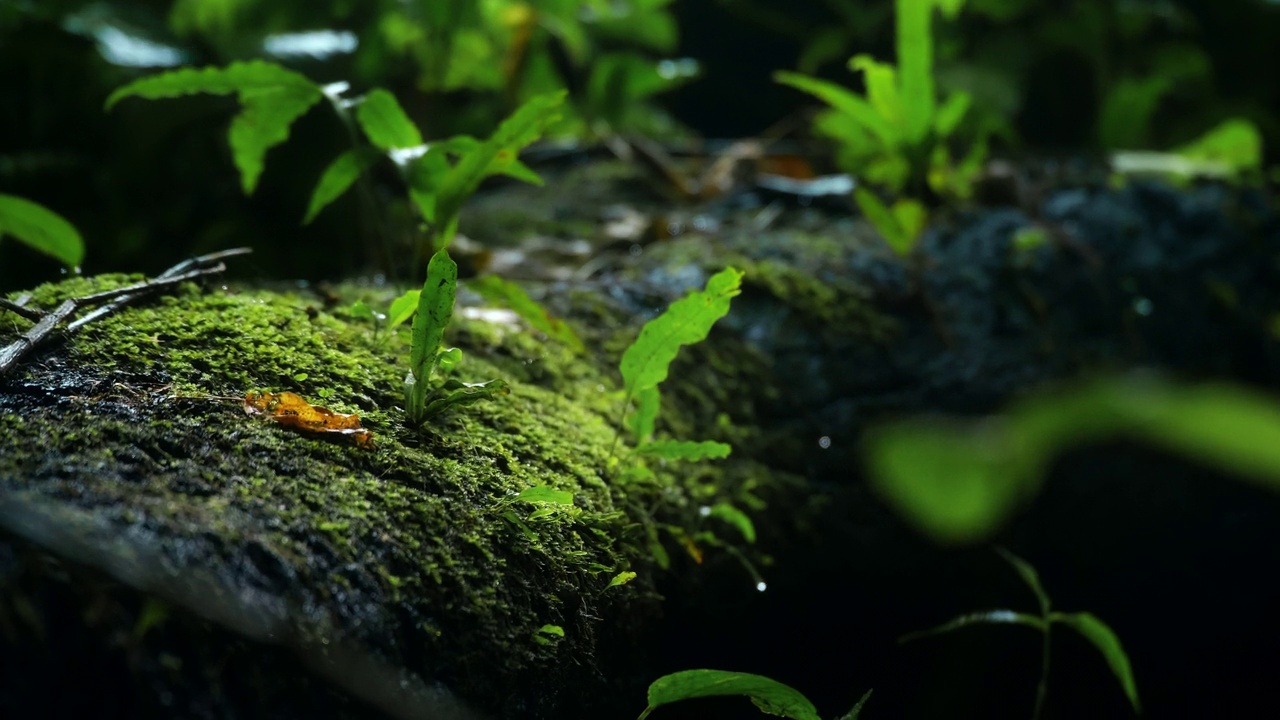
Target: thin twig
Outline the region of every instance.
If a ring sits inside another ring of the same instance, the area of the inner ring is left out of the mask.
[[[21,297],[18,301],[10,301],[4,298],[0,298],[0,309],[5,309],[18,315],[34,322],[39,322],[45,315],[44,311],[34,308],[26,307],[25,302],[30,296]]]
[[[184,260],[152,279],[126,287],[65,300],[53,312],[44,312],[21,304],[6,301],[0,306],[36,321],[35,325],[20,337],[0,350],[0,375],[5,374],[29,351],[48,339],[59,326],[79,310],[87,307],[107,303],[69,324],[65,327],[66,333],[72,333],[93,321],[107,315],[144,296],[192,279],[224,272],[226,268],[223,259],[250,253],[251,248],[235,248]]]

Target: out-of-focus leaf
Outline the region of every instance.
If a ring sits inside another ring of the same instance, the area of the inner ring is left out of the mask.
[[[371,143],[376,147],[385,151],[401,148],[417,147],[423,144],[423,139],[418,129],[402,108],[393,94],[383,89],[375,89],[368,93],[356,109],[355,114],[358,122]]]
[[[411,318],[418,308],[421,290],[415,289],[406,292],[391,302],[388,313],[388,328],[393,329]]]
[[[33,249],[50,256],[72,268],[78,266],[83,259],[84,253],[83,240],[74,226],[59,215],[39,204],[16,196],[0,194],[0,238],[10,235]]]
[[[933,70],[933,40],[931,30],[933,10],[940,0],[896,0],[896,17],[898,66],[905,139],[914,146],[924,142],[933,126],[936,101]]]
[[[1098,126],[1099,140],[1104,147],[1114,149],[1142,147],[1147,141],[1150,125],[1160,101],[1173,87],[1173,81],[1165,76],[1155,76],[1142,78],[1125,78],[1116,83],[1104,100],[1099,115]]]
[[[722,459],[729,456],[732,448],[727,444],[711,441],[680,441],[671,440],[645,443],[635,449],[638,454],[660,458],[666,460],[680,460],[697,461],[705,459]]]
[[[884,147],[894,147],[900,142],[901,134],[897,128],[879,114],[867,100],[837,84],[792,72],[778,71],[773,75],[776,81],[808,93],[824,101],[834,109],[874,135]]]
[[[573,492],[565,490],[559,490],[546,486],[535,486],[522,490],[514,500],[533,503],[546,503],[570,506],[574,504]]]
[[[1048,615],[1050,608],[1050,599],[1039,579],[1038,572],[1031,564],[1004,548],[997,548],[998,552],[1004,560],[1012,566],[1037,599],[1042,615]]]
[[[540,304],[534,300],[517,284],[494,275],[486,275],[467,281],[467,287],[488,301],[501,305],[513,311],[540,332],[563,343],[579,353],[585,352],[586,348],[573,330],[561,319],[553,316]]]
[[[900,637],[898,642],[903,643],[927,637],[935,636],[978,625],[1022,625],[1044,632],[1047,628],[1045,620],[1038,616],[1006,609],[997,609],[964,614],[956,617],[949,621],[928,629],[909,633]]]
[[[740,510],[727,503],[718,503],[709,509],[709,516],[718,518],[734,526],[748,543],[754,543],[756,539],[756,532],[753,523],[747,515]]]
[[[1178,148],[1174,152],[1180,156],[1192,160],[1219,163],[1236,172],[1260,169],[1262,162],[1262,140],[1260,132],[1252,122],[1239,118],[1233,118],[1225,121],[1195,140]]]

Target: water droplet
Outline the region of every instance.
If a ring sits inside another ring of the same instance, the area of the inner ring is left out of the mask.
[[[759,581],[756,585],[756,589],[760,592],[764,592],[767,588],[767,584],[763,581]]]
[[[711,513],[711,508],[708,506],[701,506],[699,509],[699,513],[701,517],[708,517]]]
[[[1134,312],[1140,316],[1145,317],[1150,316],[1154,308],[1152,301],[1150,299],[1143,297],[1138,297],[1133,300],[1132,305]]]
[[[830,448],[831,444],[831,440],[829,436],[823,436],[819,437],[818,444],[821,449],[826,449]]]

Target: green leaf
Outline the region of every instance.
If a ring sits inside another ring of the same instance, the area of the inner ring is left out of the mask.
[[[1042,616],[1048,615],[1050,608],[1050,598],[1039,580],[1038,573],[1032,565],[1023,559],[1003,548],[997,548],[997,552],[1014,568],[1023,581],[1036,597]]]
[[[642,720],[658,707],[681,700],[702,697],[740,695],[746,696],[764,713],[797,720],[820,720],[817,710],[806,697],[791,687],[760,675],[714,670],[699,669],[673,673],[655,680],[648,689],[648,706],[638,719]]]
[[[534,636],[534,640],[540,644],[545,645],[550,645],[558,639],[565,637],[565,631],[561,626],[550,624],[545,624],[536,630]]]
[[[966,92],[953,92],[938,109],[934,121],[934,128],[939,138],[944,140],[954,133],[972,105],[972,97]]]
[[[371,144],[384,151],[421,146],[423,139],[418,129],[402,108],[391,92],[378,88],[368,93],[357,107],[355,113],[356,118]]]
[[[897,50],[906,139],[910,144],[919,145],[925,141],[933,125],[936,100],[933,75],[933,42],[931,28],[932,12],[937,0],[896,0]]]
[[[309,224],[326,207],[346,192],[365,170],[377,159],[377,155],[364,149],[351,149],[340,154],[325,170],[312,194],[303,224]]]
[[[1262,164],[1262,139],[1258,128],[1249,120],[1234,118],[1225,121],[1195,140],[1176,149],[1175,153],[1190,160],[1220,163],[1236,172],[1260,169]]]
[[[420,302],[421,290],[415,289],[406,292],[391,302],[388,312],[388,328],[393,329],[409,320],[417,309]]]
[[[623,585],[629,582],[637,577],[637,573],[630,571],[623,571],[614,576],[606,587],[607,589]]]
[[[559,116],[559,109],[566,95],[565,90],[533,97],[503,122],[490,138],[473,150],[463,155],[456,165],[443,177],[435,197],[434,220],[441,227],[440,246],[446,248],[456,229],[457,216],[463,202],[474,193],[483,179],[489,175],[506,173],[518,161],[517,152],[538,138]]]
[[[655,430],[656,418],[661,406],[661,395],[656,385],[640,391],[635,395],[636,407],[629,420],[629,426],[633,433],[637,444],[643,444],[651,438]]]
[[[728,312],[731,299],[739,294],[743,274],[730,266],[709,279],[704,291],[695,291],[670,305],[664,313],[644,325],[636,341],[624,351],[620,366],[628,402],[639,392],[656,386],[666,379],[670,365],[682,346],[699,342],[706,338],[713,324]]]
[[[776,81],[813,95],[827,103],[834,109],[869,132],[880,141],[881,145],[887,148],[897,147],[903,137],[897,126],[880,115],[869,101],[834,83],[787,71],[777,71],[773,76]]]
[[[705,459],[722,459],[729,456],[732,448],[727,444],[711,441],[682,441],[668,440],[645,443],[636,448],[635,452],[642,455],[655,457],[665,460],[676,460],[699,461]]]
[[[505,381],[496,379],[481,383],[458,383],[452,380],[446,384],[442,395],[437,397],[426,404],[422,414],[422,420],[427,420],[451,408],[471,405],[498,395],[504,395],[509,393],[509,388]]]
[[[565,344],[576,352],[585,352],[585,346],[572,329],[562,320],[553,316],[540,304],[531,298],[519,285],[494,275],[487,275],[467,281],[467,287],[488,301],[505,307],[513,311],[540,332]]]
[[[413,320],[410,367],[413,379],[410,389],[407,411],[411,420],[417,422],[425,419],[426,401],[432,373],[445,330],[451,321],[456,296],[457,266],[445,250],[441,249],[435,253],[429,263],[427,277],[420,294],[416,314]]]
[[[1102,655],[1128,698],[1135,713],[1142,713],[1135,680],[1129,658],[1115,633],[1109,626],[1092,614],[1084,612],[1066,614],[1062,613],[1053,613],[1050,621],[1064,624],[1074,629],[1094,645]]]
[[[869,55],[861,54],[850,59],[848,65],[851,70],[863,73],[867,92],[867,98],[879,116],[896,126],[901,125],[904,119],[904,111],[903,100],[899,90],[896,70],[893,65],[877,61]]]
[[[1115,83],[1104,99],[1099,113],[1098,124],[1099,140],[1103,147],[1110,149],[1130,149],[1145,146],[1151,123],[1161,99],[1176,87],[1173,80],[1162,75],[1142,78],[1125,78]]]
[[[865,441],[873,486],[910,521],[942,542],[970,542],[982,539],[994,531],[1021,502],[1039,488],[1043,469],[1055,454],[1085,442],[1121,435],[1139,438],[1280,491],[1280,405],[1265,395],[1225,384],[1178,385],[1145,375],[1132,378],[1108,378],[1067,386],[1064,390],[1031,396],[1011,406],[1002,416],[971,421],[907,420],[871,429]]]
[[[7,235],[11,235],[31,248],[54,258],[68,267],[74,268],[82,262],[84,254],[83,240],[75,227],[59,215],[39,204],[16,196],[0,194],[0,239]]]
[[[172,98],[195,94],[237,95],[242,109],[233,119],[229,131],[229,139],[234,161],[241,174],[242,186],[246,194],[253,193],[263,168],[263,160],[268,150],[288,139],[290,126],[324,96],[321,88],[304,76],[268,61],[233,62],[226,67],[184,68],[142,78],[116,90],[107,99],[105,108],[110,109],[123,98],[136,96],[148,99]]]
[[[557,505],[566,505],[570,506],[574,504],[573,492],[565,490],[559,490],[546,486],[534,486],[524,490],[516,496],[514,500],[535,503],[549,503]]]
[[[718,503],[709,509],[709,516],[718,518],[737,528],[747,542],[753,544],[756,540],[756,532],[753,523],[747,515],[740,510],[727,503]]]
[[[855,202],[866,218],[880,233],[892,249],[901,256],[906,256],[914,249],[916,237],[903,227],[896,214],[872,191],[861,185],[854,188],[853,194]]]
[[[947,622],[925,630],[909,633],[900,637],[898,642],[903,643],[948,633],[977,625],[1023,625],[1043,632],[1047,631],[1048,625],[1042,617],[1006,609],[993,610],[970,613],[958,616]]]

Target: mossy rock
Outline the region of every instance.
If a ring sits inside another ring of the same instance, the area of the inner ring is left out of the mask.
[[[634,647],[659,601],[653,589],[656,525],[697,527],[699,502],[714,502],[722,486],[698,471],[685,486],[661,474],[657,482],[622,487],[608,478],[616,446],[616,381],[606,358],[581,357],[522,328],[496,325],[459,314],[449,336],[467,352],[458,374],[466,381],[506,378],[510,395],[445,415],[424,429],[408,428],[399,406],[408,328],[378,331],[346,313],[352,298],[377,295],[374,289],[339,288],[343,301],[330,306],[298,293],[191,286],[120,311],[33,355],[0,382],[0,629],[8,664],[22,656],[47,658],[18,669],[9,705],[44,697],[41,711],[80,711],[79,678],[59,674],[62,665],[100,675],[108,689],[92,698],[141,717],[361,716],[379,709],[403,717],[557,717],[644,698],[607,691],[602,677],[626,677]],[[244,395],[251,390],[292,391],[341,412],[357,412],[375,437],[373,449],[295,432],[243,411]],[[138,278],[106,276],[45,286],[32,293],[31,305],[50,308],[60,299],[127,284]],[[571,492],[573,507],[518,502],[517,493],[537,485]],[[625,569],[640,573],[630,584],[610,587],[610,579]],[[7,314],[2,343],[27,323]]]

